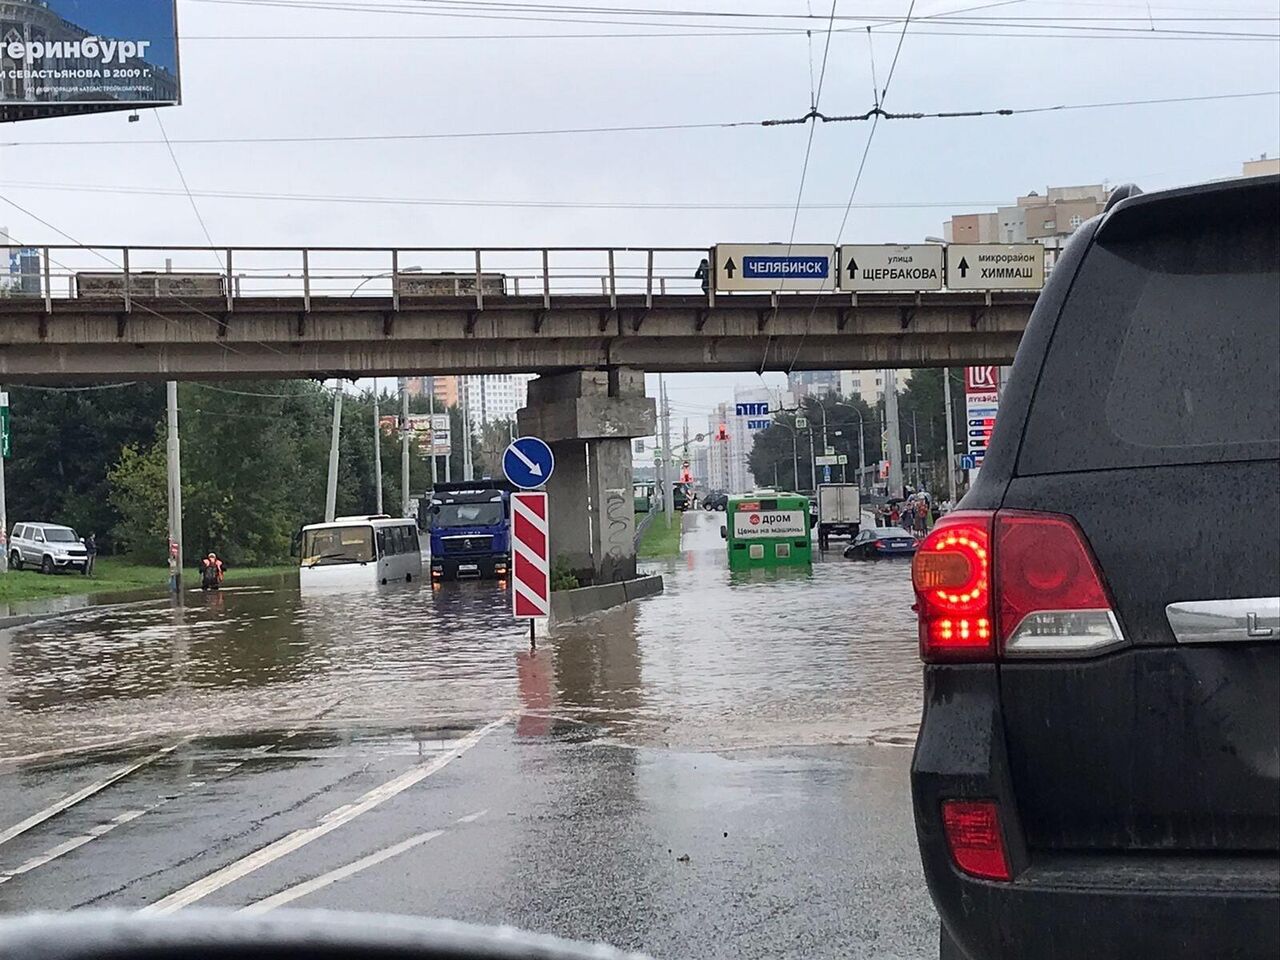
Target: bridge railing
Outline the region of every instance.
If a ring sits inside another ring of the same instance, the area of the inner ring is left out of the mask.
[[[308,309],[313,298],[391,298],[397,307],[400,297],[455,296],[483,310],[486,297],[541,297],[548,307],[555,297],[584,296],[608,298],[673,294],[704,296],[714,303],[714,291],[704,290],[699,265],[712,254],[706,247],[547,247],[543,248],[339,247],[81,246],[77,245],[9,246],[10,273],[8,281],[0,281],[0,296],[43,300],[50,312],[54,300],[83,299],[120,301],[127,312],[136,297],[223,298],[231,311],[239,297],[300,297]]]

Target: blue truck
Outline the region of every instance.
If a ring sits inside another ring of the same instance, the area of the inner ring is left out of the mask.
[[[424,499],[420,516],[429,532],[431,575],[434,581],[460,579],[504,579],[508,573],[510,546],[510,495],[516,488],[506,481],[484,479],[470,481],[438,483]]]

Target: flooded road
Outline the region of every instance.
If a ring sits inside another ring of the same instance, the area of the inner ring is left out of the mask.
[[[181,607],[164,600],[88,610],[0,632],[0,913],[103,906],[166,911],[194,905],[272,909],[286,905],[438,915],[607,941],[662,957],[918,957],[936,941],[936,920],[919,872],[906,782],[920,698],[908,567],[844,561],[836,548],[810,570],[729,574],[717,514],[687,515],[681,557],[645,565],[666,578],[665,594],[558,628],[531,653],[525,628],[509,619],[506,594],[491,584],[414,585],[303,597],[294,579],[188,595]]]
[[[0,759],[80,744],[109,743],[144,730],[153,736],[235,734],[302,724],[379,726],[478,721],[520,707],[601,723],[605,734],[638,743],[720,748],[796,743],[911,742],[918,717],[919,681],[908,569],[903,563],[851,563],[834,550],[810,571],[728,573],[717,514],[686,516],[685,554],[680,560],[648,565],[666,576],[665,595],[560,628],[540,652],[551,664],[530,668],[524,627],[508,616],[506,594],[491,582],[393,587],[301,596],[295,582],[231,587],[213,595],[189,590],[181,607],[165,600],[90,610],[0,633]]]

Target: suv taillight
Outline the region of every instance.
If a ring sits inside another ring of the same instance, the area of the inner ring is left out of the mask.
[[[960,511],[944,517],[918,547],[912,573],[917,600],[921,657],[927,662],[995,659],[997,652],[1007,657],[1090,655],[1124,642],[1103,579],[1082,532],[1070,517],[1025,511]]]
[[[994,619],[992,614],[990,556],[992,512],[961,511],[945,515],[918,547],[912,565],[912,581],[916,593],[921,657],[926,661],[983,660],[994,655]]]

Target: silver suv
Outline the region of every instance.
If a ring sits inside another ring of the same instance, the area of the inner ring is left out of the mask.
[[[87,576],[89,562],[87,550],[83,541],[72,528],[53,524],[39,523],[20,523],[15,525],[9,547],[9,563],[12,570],[20,570],[27,565],[38,567],[43,573],[51,574],[61,570],[74,569]]]

